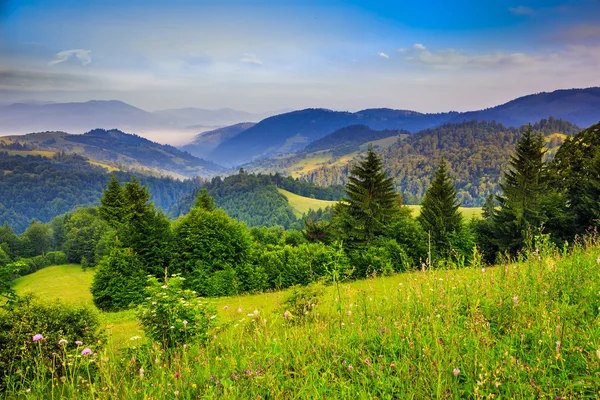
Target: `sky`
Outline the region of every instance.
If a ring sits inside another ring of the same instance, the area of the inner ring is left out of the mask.
[[[97,100],[120,100],[147,110],[192,107],[214,109],[227,107],[253,112],[316,107],[354,111],[367,108],[382,107],[430,112],[475,110],[494,106],[527,94],[566,88],[600,86],[600,0],[457,0],[453,1],[313,0],[216,0],[212,1],[154,0],[0,0],[0,104],[30,100],[63,102]]]

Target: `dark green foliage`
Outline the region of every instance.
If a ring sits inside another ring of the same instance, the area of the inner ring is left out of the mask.
[[[562,232],[568,232],[569,235],[582,234],[587,230],[595,228],[599,225],[600,211],[599,193],[600,183],[600,123],[583,130],[572,138],[568,138],[558,151],[551,165],[551,173],[552,185],[559,190],[567,207],[562,210],[566,215],[566,223],[562,227]]]
[[[5,223],[0,227],[0,245],[9,258],[13,259],[17,257],[19,249],[19,239],[17,235],[13,231],[7,222],[3,222]]]
[[[397,191],[403,193],[407,204],[416,204],[420,203],[435,171],[437,160],[444,156],[454,177],[459,201],[466,207],[481,206],[490,194],[500,193],[499,183],[502,172],[508,164],[517,142],[527,127],[512,128],[493,121],[487,122],[479,120],[442,125],[436,128],[424,130],[406,137],[390,147],[379,152],[385,169],[394,180]],[[311,182],[322,185],[339,184],[346,183],[351,165],[320,167],[301,177]],[[543,133],[546,137],[557,132],[567,135],[573,135],[580,131],[578,127],[566,121],[550,117],[532,125],[533,131]],[[560,144],[560,137],[555,137],[547,143],[551,154]]]
[[[542,134],[535,134],[529,126],[517,144],[516,154],[511,157],[509,170],[503,174],[502,195],[497,197],[499,208],[494,215],[494,230],[499,250],[514,255],[522,248],[527,237],[535,234],[540,231],[547,220],[544,210],[544,198],[547,194],[549,180],[544,160],[545,148],[545,142]]]
[[[371,242],[377,235],[382,234],[399,210],[397,198],[392,179],[387,177],[378,156],[369,148],[367,158],[352,169],[349,181],[345,188],[346,198],[336,206],[339,229],[344,232],[350,242],[354,244],[363,244]]]
[[[76,263],[80,263],[84,257],[91,266],[95,265],[95,252],[98,243],[108,228],[105,222],[99,218],[97,209],[92,207],[78,209],[64,217],[64,223],[65,239],[62,247],[67,255],[69,262]]]
[[[389,137],[410,134],[410,132],[403,130],[390,130],[376,131],[364,125],[352,125],[347,127],[341,128],[328,135],[309,144],[302,152],[308,153],[325,150],[330,151],[335,156],[339,156],[359,151],[361,144]]]
[[[144,267],[140,262],[132,249],[114,246],[108,256],[104,258],[96,268],[91,289],[92,297],[95,305],[100,309],[104,311],[116,311],[125,309],[132,305],[136,305],[140,303],[144,297],[143,290],[146,284],[147,278]]]
[[[37,221],[33,221],[21,236],[21,255],[31,257],[37,255],[43,255],[51,249],[52,238],[51,235],[50,227]]]
[[[175,237],[172,267],[171,272],[180,273],[188,280],[187,285],[202,295],[214,296],[234,294],[245,290],[242,272],[249,260],[251,243],[251,238],[244,225],[228,217],[224,211],[220,210],[208,211],[201,208],[192,208],[189,214],[179,218],[175,223],[174,230]]]
[[[320,282],[314,282],[305,286],[296,286],[292,287],[287,296],[282,303],[284,318],[289,321],[297,321],[300,319],[314,318],[315,310],[318,306],[325,291],[324,285]]]
[[[212,337],[209,331],[214,324],[214,317],[216,313],[216,308],[198,297],[194,292],[183,288],[184,278],[175,276],[164,281],[160,281],[153,277],[149,277],[145,292],[145,299],[138,309],[137,314],[145,334],[149,338],[161,344],[165,349],[192,343],[207,343]]]
[[[420,267],[423,263],[427,261],[428,255],[428,235],[423,229],[422,225],[413,217],[408,216],[404,218],[399,218],[392,223],[389,228],[386,235],[390,238],[395,240],[402,248],[407,255],[409,264],[413,266]]]
[[[305,237],[302,232],[295,230],[288,230],[283,233],[281,241],[283,245],[286,245],[297,246],[304,243],[307,243],[307,239]]]
[[[56,353],[62,353],[64,348],[72,349],[76,348],[75,341],[80,341],[95,351],[100,339],[98,332],[100,325],[97,312],[86,306],[44,301],[29,297],[25,297],[14,303],[8,309],[0,308],[0,375],[0,392],[2,391],[5,376],[16,374],[18,369],[29,378],[34,374],[41,370],[52,371],[63,377],[66,371],[57,363]],[[39,363],[47,364],[47,369],[37,368],[33,369],[30,367]],[[33,336],[39,334],[43,335],[44,339],[33,342]],[[59,346],[59,340],[66,340],[64,347]]]
[[[76,155],[58,154],[51,158],[36,156],[11,156],[0,150],[0,225],[7,221],[16,232],[23,232],[33,218],[45,223],[58,215],[64,214],[81,205],[87,206],[96,204],[109,177],[105,169],[91,165],[86,159]],[[193,191],[197,185],[194,181],[180,181],[169,178],[138,175],[141,182],[147,184],[155,205],[166,210],[174,204],[181,197]],[[132,173],[116,172],[118,180],[125,181],[131,179]],[[2,171],[11,171],[2,175]]]
[[[284,231],[283,227],[279,226],[273,227],[252,227],[249,231],[254,241],[264,245],[277,245],[280,241],[283,235]]]
[[[208,190],[206,188],[202,188],[202,189],[198,194],[195,201],[194,206],[203,209],[207,211],[213,211],[215,208],[215,203],[213,198],[208,194]]]
[[[460,204],[457,199],[455,187],[448,173],[445,160],[442,158],[435,173],[431,185],[426,192],[423,200],[420,214],[418,219],[424,230],[431,238],[432,249],[439,256],[444,257],[448,255],[452,247],[451,239],[452,235],[456,235],[462,229],[462,216],[458,210]]]
[[[100,217],[111,227],[117,229],[125,220],[125,209],[126,201],[122,187],[116,176],[112,174],[106,190],[103,191],[98,210]]]

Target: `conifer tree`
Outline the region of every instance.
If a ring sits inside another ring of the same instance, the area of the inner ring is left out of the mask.
[[[105,189],[100,200],[99,214],[101,218],[105,220],[111,227],[115,229],[123,223],[125,218],[125,201],[123,188],[114,174],[112,174],[106,190]]]
[[[213,211],[215,208],[215,203],[213,198],[208,194],[208,190],[204,187],[198,194],[195,201],[194,206],[194,207],[198,207],[203,209],[207,211]]]
[[[125,219],[127,222],[135,224],[143,222],[146,218],[149,212],[154,211],[154,206],[152,202],[150,202],[150,195],[147,186],[142,186],[136,178],[132,177],[131,181],[125,184],[124,190],[125,208],[126,212]]]
[[[500,251],[506,251],[514,255],[522,248],[528,235],[532,235],[541,228],[546,220],[544,210],[544,198],[548,185],[548,177],[544,160],[545,151],[545,140],[541,134],[534,134],[530,125],[517,144],[515,155],[511,157],[509,169],[503,175],[504,182],[500,185],[502,190],[502,195],[498,196],[499,209],[494,216],[495,233]]]
[[[461,214],[458,210],[460,204],[457,199],[456,189],[448,173],[445,160],[442,158],[435,173],[432,183],[425,194],[422,203],[421,211],[418,220],[427,234],[431,236],[431,244],[436,253],[441,256],[446,256],[452,247],[451,242],[452,235],[457,233],[461,230],[463,219]]]
[[[388,177],[383,168],[380,158],[374,153],[373,148],[369,147],[367,157],[352,169],[345,188],[346,198],[336,206],[336,211],[339,231],[348,240],[357,244],[370,242],[378,235],[382,234],[398,212],[397,196],[392,179]]]

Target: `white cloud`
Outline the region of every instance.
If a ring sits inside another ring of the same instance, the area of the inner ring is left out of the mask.
[[[399,53],[404,53],[408,51],[409,50],[405,48],[401,48],[397,50]]]
[[[415,43],[413,47],[418,50],[426,50],[426,48],[423,44],[419,43]]]
[[[66,61],[75,56],[80,61],[82,65],[86,65],[92,62],[91,54],[91,50],[75,49],[70,50],[66,50],[60,52],[55,55],[53,60],[49,62],[49,65],[52,66]]]
[[[378,55],[383,58],[388,59],[390,59],[389,55],[385,54],[387,53],[382,52],[378,52]]]
[[[523,6],[519,6],[510,8],[509,7],[509,11],[515,15],[522,16],[531,16],[535,14],[535,10],[529,7]]]
[[[240,62],[252,64],[257,65],[263,65],[263,63],[255,54],[249,53],[244,53],[244,55],[240,60]]]

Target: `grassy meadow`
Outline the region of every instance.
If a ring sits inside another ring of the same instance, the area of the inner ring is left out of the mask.
[[[293,209],[296,215],[299,217],[306,213],[311,209],[316,210],[320,208],[324,209],[329,206],[332,206],[337,202],[333,201],[322,200],[305,197],[292,193],[283,189],[278,188],[278,191],[286,197],[290,205]],[[474,217],[480,217],[482,214],[482,208],[478,207],[460,207],[459,210],[467,221]],[[406,205],[413,211],[413,216],[416,216],[420,213],[421,205]]]
[[[539,248],[522,261],[488,268],[479,264],[475,255],[473,267],[413,272],[352,282],[344,282],[324,287],[311,313],[284,318],[283,300],[289,297],[293,289],[281,292],[212,299],[218,310],[212,342],[206,346],[193,343],[168,353],[136,336],[141,336],[132,313],[103,314],[106,324],[108,344],[94,348],[91,356],[64,356],[74,372],[67,377],[10,382],[12,393],[19,398],[139,399],[194,398],[285,399],[314,398],[416,398],[597,398],[600,392],[600,245],[588,241],[573,248],[571,255],[546,247]],[[89,284],[92,271],[83,271],[75,266],[49,267],[17,281],[17,292],[32,290],[47,298],[58,297],[70,302],[89,302]],[[135,338],[115,344],[115,336]],[[57,284],[60,290],[50,291]]]

